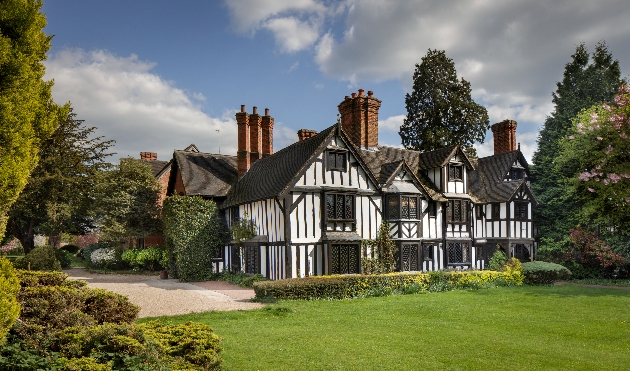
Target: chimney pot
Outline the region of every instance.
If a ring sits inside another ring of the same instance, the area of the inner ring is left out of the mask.
[[[257,107],[258,106],[254,106],[253,109],[253,114],[258,114]]]
[[[495,155],[513,151],[517,149],[516,142],[516,132],[517,122],[512,120],[505,120],[491,126],[493,134],[494,150]]]
[[[354,91],[351,95],[351,96],[353,99],[357,97],[357,93],[354,93]]]
[[[346,100],[351,99],[351,97],[347,95],[346,95],[344,99]]]
[[[140,152],[140,158],[144,160],[157,160],[157,153],[155,152]]]
[[[241,111],[239,111],[244,113],[245,111],[246,113],[246,109],[245,105],[241,105]]]
[[[373,97],[373,91],[368,91],[368,95],[369,97]]]
[[[359,89],[358,91],[358,95],[360,96],[364,96],[364,89]]]
[[[270,115],[270,111],[269,108],[265,108],[265,116],[269,116]]]
[[[373,94],[368,97],[364,96],[364,89],[359,89],[359,94],[352,92],[352,98],[347,98],[338,105],[341,121],[342,128],[349,138],[357,147],[365,149],[376,148],[378,145],[378,111],[382,102],[374,97]]]

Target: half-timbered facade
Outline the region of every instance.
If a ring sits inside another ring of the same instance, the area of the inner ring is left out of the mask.
[[[339,106],[341,117],[337,123],[318,133],[303,129],[298,132],[299,141],[275,153],[272,146],[273,120],[266,109],[264,116],[246,113],[244,105],[236,116],[238,128],[238,150],[236,158],[216,155],[175,153],[168,193],[178,193],[178,181],[211,191],[202,196],[218,201],[228,224],[245,216],[255,222],[257,237],[245,242],[242,250],[230,245],[224,247],[222,256],[217,258],[215,269],[235,268],[275,279],[316,275],[360,273],[362,253],[361,241],[376,238],[381,222],[388,221],[390,237],[396,242],[398,269],[404,271],[424,271],[444,269],[481,269],[498,246],[511,256],[530,261],[535,248],[532,232],[531,212],[536,202],[529,186],[529,170],[521,151],[508,143],[499,143],[506,151],[496,151],[498,137],[514,140],[515,122],[507,121],[495,125],[495,155],[479,159],[470,159],[459,145],[429,152],[421,152],[378,145],[378,112],[381,102],[369,92],[360,91],[345,98]],[[222,165],[232,166],[229,171],[217,165],[222,158]],[[500,130],[513,130],[508,135]]]

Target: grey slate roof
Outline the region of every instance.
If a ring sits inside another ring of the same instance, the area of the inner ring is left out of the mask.
[[[469,192],[477,202],[481,203],[504,202],[508,201],[526,180],[502,181],[517,158],[520,158],[523,163],[527,163],[526,162],[520,150],[516,150],[500,154],[477,159],[477,171],[469,172]],[[526,166],[526,171],[529,171]]]
[[[185,151],[174,151],[174,161],[176,169],[180,171],[185,191],[187,195],[198,195],[206,197],[224,197],[228,192],[237,179],[237,164],[235,156],[213,154]]]
[[[275,197],[281,194],[293,179],[307,165],[309,160],[327,140],[337,126],[333,125],[311,138],[294,143],[270,156],[256,161],[247,172],[231,189],[221,207],[226,207]]]
[[[142,162],[149,165],[151,168],[153,176],[156,177],[170,162],[171,161],[153,160],[149,160],[141,159]]]

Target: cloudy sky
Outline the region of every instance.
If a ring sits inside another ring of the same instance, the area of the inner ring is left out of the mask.
[[[54,78],[53,96],[58,103],[71,102],[79,118],[98,128],[98,134],[116,140],[116,158],[128,156],[138,157],[140,151],[158,152],[158,159],[170,159],[173,151],[194,143],[202,152],[236,154],[235,112],[244,103],[250,113],[253,106],[268,108],[275,119],[274,146],[277,150],[297,140],[296,131],[302,128],[321,130],[336,122],[337,106],[345,96],[362,88],[381,99],[379,135],[381,145],[401,146],[398,130],[405,113],[404,94],[411,91],[413,69],[429,49],[442,49],[454,60],[459,76],[471,82],[474,100],[488,108],[491,124],[508,118],[518,121],[517,140],[529,160],[536,147],[536,136],[546,116],[552,112],[551,95],[577,45],[583,41],[591,52],[598,41],[605,40],[614,57],[619,60],[624,78],[630,73],[630,8],[625,0],[535,0],[525,1],[489,0],[417,1],[405,0],[251,0],[123,1],[45,0],[43,11],[47,16],[46,32],[54,36],[47,63],[47,78]],[[485,143],[477,146],[480,157],[492,153],[492,134],[488,132]]]

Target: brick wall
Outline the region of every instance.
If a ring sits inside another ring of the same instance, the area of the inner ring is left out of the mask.
[[[375,98],[372,91],[369,91],[367,97],[364,93],[364,89],[359,89],[358,94],[353,92],[351,96],[346,96],[344,100],[338,106],[341,118],[342,128],[352,142],[357,146],[364,149],[375,148],[378,146],[378,111],[382,102]]]
[[[494,150],[494,155],[499,154],[516,150],[517,147],[516,142],[516,132],[517,122],[512,120],[505,120],[491,126],[493,134]]]

